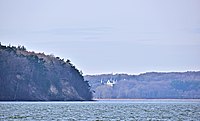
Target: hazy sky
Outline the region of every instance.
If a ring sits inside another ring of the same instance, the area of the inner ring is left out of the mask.
[[[149,71],[175,71],[200,70],[200,0],[0,0],[0,41],[2,44],[23,45],[29,50],[39,52],[44,52],[47,54],[53,54],[62,58],[70,59],[75,66],[85,74],[110,73],[125,73],[134,74]]]

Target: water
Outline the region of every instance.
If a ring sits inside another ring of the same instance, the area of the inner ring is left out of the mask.
[[[31,120],[70,120],[68,121],[79,120],[83,121],[87,120],[92,121],[109,120],[113,121],[120,120],[135,120],[144,121],[148,120],[175,121],[189,120],[198,121],[200,120],[200,100],[116,100],[100,100],[102,101],[86,102],[0,102],[0,120],[12,120],[16,121]]]

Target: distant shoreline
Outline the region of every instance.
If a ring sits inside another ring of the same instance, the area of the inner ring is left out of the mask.
[[[169,101],[174,101],[172,100],[176,101],[181,100],[179,101],[183,100],[182,101],[186,100],[195,101],[200,101],[200,99],[177,99],[179,98],[175,99],[176,98],[170,99],[122,99],[124,98],[117,99],[109,98],[111,99],[106,98],[108,99],[96,99],[96,98],[92,100],[97,101],[141,101],[150,100],[154,101],[158,100]]]

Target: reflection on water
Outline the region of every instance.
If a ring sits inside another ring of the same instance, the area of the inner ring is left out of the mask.
[[[112,121],[119,120],[173,120],[193,120],[198,121],[200,118],[200,104],[199,100],[99,100],[101,101],[85,102],[0,102],[0,120],[58,120],[98,120],[114,120]]]

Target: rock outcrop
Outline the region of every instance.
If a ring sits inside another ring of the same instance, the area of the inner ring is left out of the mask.
[[[26,51],[26,48],[23,46],[13,47],[15,46],[4,46],[0,44],[0,100],[3,101],[60,101],[83,100],[92,100],[92,94],[90,91],[90,87],[88,82],[84,81],[82,74],[79,70],[75,68],[75,66],[71,64],[70,60],[65,61],[65,60],[58,57],[54,57],[53,55],[46,55],[43,53],[38,53]]]

